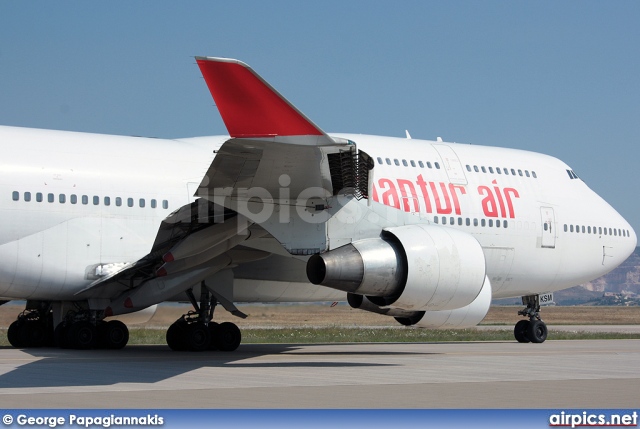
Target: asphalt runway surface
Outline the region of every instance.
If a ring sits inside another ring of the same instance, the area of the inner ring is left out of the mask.
[[[637,408],[640,404],[640,340],[574,340],[570,341],[548,341],[543,344],[519,344],[515,342],[491,342],[297,345],[251,344],[243,345],[235,352],[172,352],[165,346],[130,346],[118,351],[83,351],[52,349],[19,350],[0,347],[0,403],[3,408]]]

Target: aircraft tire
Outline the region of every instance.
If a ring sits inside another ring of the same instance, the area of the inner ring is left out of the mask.
[[[129,331],[127,327],[123,322],[116,320],[112,320],[107,322],[102,323],[99,329],[99,345],[107,349],[122,349],[127,345],[129,338]]]
[[[47,339],[46,326],[40,320],[28,320],[21,324],[18,334],[20,338],[19,342],[25,347],[32,348],[37,348],[45,346]]]
[[[12,322],[9,327],[7,333],[7,337],[9,342],[13,347],[18,348],[24,347],[23,346],[20,341],[20,337],[19,333],[21,325],[18,320]]]
[[[236,350],[239,346],[241,342],[241,332],[239,328],[234,324],[230,322],[224,322],[218,326],[218,330],[216,338],[216,344],[218,349],[222,351],[232,351]]]
[[[56,327],[53,334],[55,346],[63,349],[68,348],[66,332],[67,328],[63,323],[59,323]]]
[[[208,350],[210,346],[211,338],[210,332],[208,327],[203,323],[196,322],[188,325],[185,338],[187,345],[188,350],[198,352]]]
[[[77,349],[87,349],[96,348],[98,341],[98,333],[96,327],[87,321],[74,322],[68,329],[65,336],[67,341],[67,345]]]
[[[211,351],[217,350],[217,342],[218,330],[219,324],[215,322],[209,322],[208,328],[209,330],[210,335],[210,339],[209,350],[213,350]]]
[[[527,337],[529,338],[532,343],[542,343],[546,340],[548,332],[547,328],[545,323],[540,320],[534,320],[530,322],[527,333]]]
[[[528,332],[530,324],[530,320],[521,320],[516,323],[514,330],[514,336],[516,340],[520,343],[528,343],[531,341],[528,336]]]
[[[167,344],[172,350],[177,351],[183,351],[188,350],[184,340],[184,332],[187,326],[187,322],[182,319],[179,319],[170,326],[167,331],[166,336],[166,340]]]

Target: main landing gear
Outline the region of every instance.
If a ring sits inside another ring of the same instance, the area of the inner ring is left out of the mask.
[[[68,312],[54,330],[54,321],[51,303],[42,301],[27,303],[27,308],[10,326],[7,334],[9,342],[13,347],[20,348],[56,347],[71,349],[120,349],[126,346],[129,338],[129,331],[125,324],[117,320],[105,321],[98,317],[101,312],[88,310],[79,308]]]
[[[521,343],[542,343],[546,340],[548,332],[546,324],[541,320],[540,313],[540,304],[539,295],[523,296],[522,301],[526,308],[518,312],[518,314],[529,318],[529,320],[521,320],[517,322],[514,328],[514,335],[516,340]]]
[[[226,322],[219,324],[212,321],[214,311],[219,299],[225,299],[219,296],[213,296],[202,281],[201,288],[200,303],[198,303],[191,289],[186,291],[194,310],[182,316],[168,328],[166,335],[166,340],[169,347],[175,351],[203,351],[208,350],[235,351],[241,343],[241,332],[237,325],[230,322]],[[247,317],[236,309],[233,313],[241,317]]]

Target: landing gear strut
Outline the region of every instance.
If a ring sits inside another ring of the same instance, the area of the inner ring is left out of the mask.
[[[522,296],[522,301],[526,308],[518,312],[518,315],[524,316],[529,318],[529,320],[521,320],[515,324],[514,335],[516,340],[521,343],[542,343],[546,340],[548,332],[546,324],[541,320],[540,313],[540,304],[539,295]]]
[[[219,324],[212,321],[214,311],[220,297],[212,295],[203,281],[201,285],[200,302],[198,303],[191,289],[186,291],[194,310],[182,316],[167,329],[166,340],[169,347],[175,351],[201,351],[210,350],[233,351],[239,347],[241,340],[241,333],[239,328],[231,322],[226,322]]]

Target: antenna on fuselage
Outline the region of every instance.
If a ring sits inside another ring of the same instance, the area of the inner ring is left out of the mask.
[[[408,130],[405,130],[407,140],[408,139],[412,139],[412,138]]]

